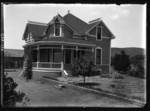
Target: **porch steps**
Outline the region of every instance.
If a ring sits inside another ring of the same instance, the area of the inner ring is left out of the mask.
[[[71,76],[71,74],[72,76],[71,71],[67,70],[63,70],[62,73],[62,75],[60,76],[66,77]]]
[[[61,71],[55,72],[57,71],[44,71],[40,70],[42,71],[39,70],[35,71],[37,70],[33,70],[33,78],[35,79],[39,79],[43,77],[49,78],[53,78],[56,79],[57,77],[61,77]]]

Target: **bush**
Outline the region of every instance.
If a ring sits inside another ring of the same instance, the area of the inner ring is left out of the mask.
[[[126,73],[127,73],[127,72],[130,68],[130,62],[129,55],[126,55],[125,51],[121,51],[121,53],[119,54],[115,54],[114,58],[113,56],[112,58],[112,62],[111,63],[114,69],[120,73],[123,73],[121,74]]]
[[[23,99],[25,95],[26,94],[22,92],[18,92],[15,90],[18,85],[18,84],[14,82],[14,81],[11,77],[7,77],[7,73],[5,74],[4,75],[4,79],[3,84],[4,82],[3,87],[3,105],[6,106],[16,106],[17,101],[18,102],[22,102]]]
[[[131,70],[129,72],[130,75],[132,76],[144,78],[145,76],[145,74],[144,69],[145,71],[144,66],[144,59],[145,59],[144,55],[140,54],[140,55],[133,56],[130,61],[131,61]]]
[[[79,76],[79,75],[83,77],[84,81],[85,84],[85,77],[95,76],[96,75],[100,75],[100,71],[96,70],[96,68],[93,62],[87,58],[86,57],[82,57],[80,58],[75,58],[72,63],[71,68],[71,70],[73,74],[73,76]]]

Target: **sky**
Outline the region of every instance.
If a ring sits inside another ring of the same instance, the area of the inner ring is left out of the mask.
[[[128,47],[134,47],[145,48],[146,46],[146,4],[142,5],[134,4],[117,5],[113,4],[64,4],[10,4],[8,5],[4,5],[4,48],[11,49],[23,49],[23,47],[22,46],[26,44],[24,40],[22,40],[23,32],[24,34],[26,24],[27,24],[29,19],[29,21],[34,21],[38,22],[47,23],[52,20],[52,18],[58,14],[58,13],[62,16],[66,15],[68,12],[70,9],[70,13],[76,16],[84,21],[88,23],[90,21],[97,18],[101,18],[103,21],[115,36],[116,38],[111,40],[111,47],[117,47],[121,48]]]

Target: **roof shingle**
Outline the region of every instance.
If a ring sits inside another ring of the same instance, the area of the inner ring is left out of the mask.
[[[75,16],[69,13],[63,17],[64,21],[71,27],[80,34],[83,35],[84,35],[86,30],[87,30],[88,26],[88,24]]]

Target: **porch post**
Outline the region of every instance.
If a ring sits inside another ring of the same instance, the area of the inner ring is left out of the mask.
[[[94,52],[94,48],[92,48],[92,52]]]
[[[64,45],[61,45],[61,70],[65,69],[64,68],[63,59],[64,61]]]
[[[39,44],[37,47],[37,70],[39,67],[39,63],[40,55]]]
[[[76,57],[77,59],[78,47],[78,46],[76,46]]]

